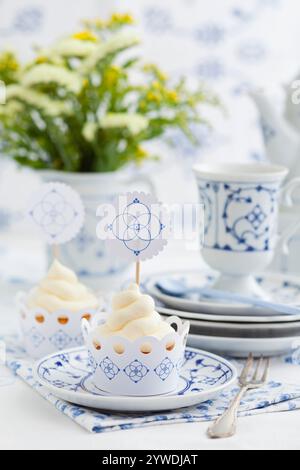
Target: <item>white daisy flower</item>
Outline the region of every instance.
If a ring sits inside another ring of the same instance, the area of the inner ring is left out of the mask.
[[[139,114],[131,113],[133,114],[125,113],[109,113],[99,119],[99,123],[100,127],[105,128],[126,128],[134,135],[138,134],[147,128],[149,123],[148,119],[143,116]]]
[[[98,45],[90,41],[82,41],[78,39],[69,38],[61,41],[56,44],[51,50],[50,55],[54,54],[55,55],[57,54],[66,57],[78,57],[83,58],[89,56],[93,53],[97,51]]]
[[[85,59],[81,67],[82,71],[88,71],[94,69],[98,62],[108,55],[119,50],[125,49],[132,46],[136,45],[140,43],[140,39],[136,35],[120,33],[113,36],[105,42],[97,46],[97,50]]]
[[[0,108],[0,116],[9,117],[14,117],[16,113],[22,112],[23,108],[22,109],[22,105],[20,102],[13,100],[12,100],[3,105],[1,105]]]
[[[63,114],[69,114],[72,110],[70,105],[64,101],[53,100],[49,98],[45,95],[39,92],[17,85],[9,85],[6,90],[7,94],[7,100],[19,100],[24,103],[42,110],[46,114],[50,116],[55,117],[59,116]]]
[[[39,64],[30,69],[27,73],[25,73],[22,79],[22,83],[26,86],[32,86],[45,83],[55,83],[64,87],[74,93],[79,93],[82,87],[82,78],[78,73],[70,71],[65,68],[59,66],[48,64]]]
[[[92,142],[94,140],[95,136],[98,126],[96,123],[92,122],[89,122],[84,125],[82,133],[84,137],[88,142]]]

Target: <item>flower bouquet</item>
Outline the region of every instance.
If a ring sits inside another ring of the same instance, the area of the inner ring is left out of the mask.
[[[83,21],[83,30],[55,42],[46,49],[37,49],[35,58],[30,63],[20,64],[12,52],[3,52],[0,56],[0,80],[6,84],[6,104],[0,107],[1,152],[24,166],[39,169],[86,173],[115,171],[131,162],[139,163],[146,159],[155,157],[146,150],[145,143],[163,136],[168,129],[178,128],[190,139],[194,139],[191,128],[195,123],[203,124],[201,104],[218,104],[217,98],[205,90],[203,86],[190,92],[184,79],[173,82],[155,64],[142,64],[138,56],[130,52],[141,42],[134,32],[126,30],[135,22],[129,14],[114,14],[106,21],[99,19]]]

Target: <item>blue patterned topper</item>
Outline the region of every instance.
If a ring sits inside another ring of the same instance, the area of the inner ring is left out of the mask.
[[[152,257],[158,254],[164,247],[167,243],[167,239],[169,226],[168,214],[162,205],[151,195],[140,192],[133,192],[120,196],[116,202],[111,205],[107,204],[99,206],[97,214],[101,219],[97,227],[97,235],[99,239],[106,240],[112,249],[115,255],[117,254],[124,258],[138,262]]]
[[[82,227],[84,220],[84,208],[81,200],[78,194],[70,187],[61,183],[49,183],[43,185],[38,192],[34,194],[28,209],[28,214],[31,220],[40,231],[45,238],[48,244],[53,245],[63,244],[74,238]]]

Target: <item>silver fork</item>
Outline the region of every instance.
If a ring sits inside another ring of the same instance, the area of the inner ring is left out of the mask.
[[[208,429],[207,433],[210,438],[227,438],[232,436],[236,433],[237,421],[237,415],[240,404],[243,397],[248,390],[258,388],[262,386],[266,383],[267,379],[270,361],[266,358],[265,362],[262,356],[258,362],[251,378],[248,378],[254,362],[252,354],[249,354],[247,361],[239,379],[240,391],[229,407],[222,416],[217,419]],[[265,363],[263,368],[264,361]]]

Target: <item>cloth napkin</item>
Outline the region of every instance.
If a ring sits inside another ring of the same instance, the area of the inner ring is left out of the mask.
[[[130,414],[128,413],[102,412],[73,405],[57,398],[43,386],[37,383],[33,377],[32,370],[33,363],[19,344],[16,336],[0,338],[6,345],[6,365],[14,374],[26,382],[30,387],[55,406],[57,410],[64,414],[91,433],[98,433],[164,424],[188,422],[207,421],[213,420],[224,411],[237,392],[238,386],[233,387],[214,400],[210,400],[197,406],[167,412]],[[247,416],[262,413],[289,411],[300,408],[300,383],[291,385],[280,381],[271,380],[264,388],[249,392],[241,404],[239,416]],[[271,367],[274,375],[274,371],[280,377],[280,371],[290,369],[291,376],[299,376],[300,368],[300,350],[291,356],[274,360]],[[233,361],[237,367],[242,368],[243,361]]]

